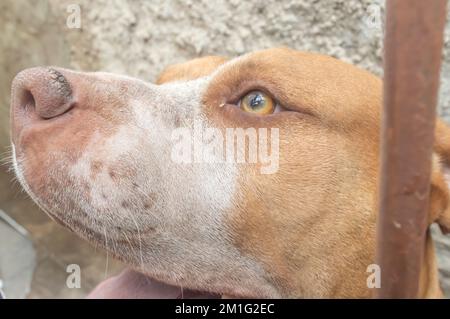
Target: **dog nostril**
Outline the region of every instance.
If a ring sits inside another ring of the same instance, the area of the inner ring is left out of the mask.
[[[62,71],[52,68],[33,68],[25,70],[18,74],[16,78],[13,82],[13,91],[14,107],[19,111],[31,114],[31,111],[41,119],[49,119],[60,116],[72,108],[74,102],[71,85]]]
[[[35,100],[32,94],[29,90],[23,90],[23,92],[21,93],[19,105],[23,108],[25,112],[32,111],[36,110],[35,109]]]

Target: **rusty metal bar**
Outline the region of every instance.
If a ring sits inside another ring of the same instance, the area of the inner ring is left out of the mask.
[[[386,0],[386,24],[384,66],[384,104],[382,124],[380,195],[380,203],[377,230],[377,242],[376,261],[381,269],[381,288],[376,290],[375,297],[382,298],[418,298],[419,276],[422,264],[426,233],[430,182],[431,160],[440,66],[446,11],[446,0]]]

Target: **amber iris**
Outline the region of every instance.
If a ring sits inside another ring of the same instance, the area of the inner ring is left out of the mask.
[[[263,92],[259,91],[252,91],[248,93],[241,99],[240,106],[241,109],[247,112],[263,115],[273,114],[276,105],[274,101],[270,96]]]

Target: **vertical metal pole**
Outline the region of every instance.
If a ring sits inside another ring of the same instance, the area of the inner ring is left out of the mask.
[[[381,288],[376,291],[375,298],[417,298],[419,278],[423,257],[426,233],[430,183],[431,161],[440,66],[446,11],[446,0],[386,0],[386,25],[384,65],[384,104],[382,124],[380,195],[379,218],[378,216],[376,261],[381,269]]]

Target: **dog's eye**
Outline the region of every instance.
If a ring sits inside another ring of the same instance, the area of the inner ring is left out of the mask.
[[[267,94],[263,92],[259,91],[251,91],[244,96],[240,101],[240,108],[246,112],[254,113],[261,115],[266,115],[274,113],[276,106],[275,101]]]

